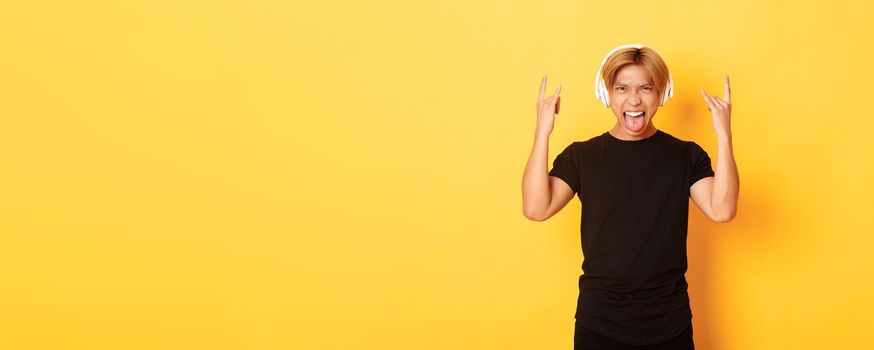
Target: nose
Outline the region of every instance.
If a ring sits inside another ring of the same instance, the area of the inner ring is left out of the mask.
[[[632,92],[628,98],[629,103],[633,105],[637,105],[641,103],[642,100],[637,92]]]

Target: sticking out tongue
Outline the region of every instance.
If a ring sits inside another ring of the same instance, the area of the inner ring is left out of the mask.
[[[644,113],[639,116],[633,117],[624,114],[623,118],[626,128],[632,131],[637,132],[641,131],[643,129],[645,118],[644,119],[645,113]]]

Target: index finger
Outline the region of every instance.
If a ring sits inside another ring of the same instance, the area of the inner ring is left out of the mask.
[[[546,82],[547,78],[545,74],[542,79],[540,88],[539,99],[541,99],[542,100],[545,96],[546,90],[545,92],[546,86]]]
[[[725,92],[724,93],[724,99],[725,101],[730,103],[730,93],[729,76],[726,74],[724,78],[724,88]]]

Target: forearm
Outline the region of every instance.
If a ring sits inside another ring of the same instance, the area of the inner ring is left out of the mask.
[[[733,219],[736,215],[739,190],[739,177],[733,153],[732,137],[730,133],[717,134],[718,145],[717,160],[714,179],[711,196],[711,207],[716,217],[722,218],[727,221]]]
[[[548,164],[548,149],[549,133],[536,132],[535,137],[534,144],[524,171],[522,183],[523,209],[523,214],[529,218],[537,217],[539,213],[545,211],[549,206],[551,199],[551,194],[547,168]]]

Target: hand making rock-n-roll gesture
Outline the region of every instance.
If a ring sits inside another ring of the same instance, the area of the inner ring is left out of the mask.
[[[713,119],[713,128],[718,136],[731,136],[730,126],[731,110],[730,87],[727,73],[724,77],[724,97],[721,99],[715,96],[706,95],[705,89],[701,88],[701,93],[708,106],[708,110],[711,111]]]
[[[551,134],[554,125],[555,115],[559,113],[560,103],[560,95],[561,85],[558,86],[555,94],[547,97],[546,94],[546,89],[547,77],[545,74],[542,79],[537,102],[537,131],[547,134]]]

